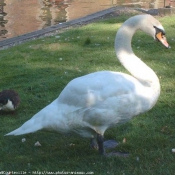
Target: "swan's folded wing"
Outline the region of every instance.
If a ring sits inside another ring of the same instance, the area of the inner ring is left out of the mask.
[[[109,71],[100,71],[102,72],[98,72],[94,73],[81,77],[75,79],[68,84],[65,88],[60,95],[58,99],[60,103],[69,105],[69,106],[73,105],[81,108],[86,107],[90,107],[98,103],[102,102],[111,97],[119,97],[126,94],[132,94],[137,93],[136,91],[134,82],[138,84],[140,83],[132,77],[121,73],[117,73]]]

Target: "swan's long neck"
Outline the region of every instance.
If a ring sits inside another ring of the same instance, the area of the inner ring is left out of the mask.
[[[117,57],[121,63],[132,75],[134,77],[141,83],[142,83],[144,87],[149,87],[156,93],[157,97],[157,99],[160,93],[160,85],[159,80],[157,76],[154,71],[138,58],[133,52],[131,46],[131,41],[134,34],[138,29],[142,29],[143,25],[148,25],[145,23],[139,23],[140,20],[138,16],[136,19],[127,20],[118,31],[116,36],[115,43],[115,48]],[[140,18],[143,18],[141,14]]]

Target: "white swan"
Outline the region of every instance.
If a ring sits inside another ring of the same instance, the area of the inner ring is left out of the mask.
[[[75,132],[84,137],[97,138],[98,145],[100,154],[105,154],[103,143],[104,132],[109,128],[124,123],[128,121],[138,114],[143,113],[151,109],[156,103],[160,93],[160,87],[159,80],[154,71],[141,61],[133,52],[131,46],[131,39],[136,30],[140,29],[149,34],[155,39],[160,40],[168,49],[169,45],[166,41],[164,29],[158,20],[150,15],[138,15],[128,19],[120,28],[116,36],[115,43],[116,55],[121,63],[132,75],[117,72],[107,71],[101,71],[89,74],[75,79],[68,83],[57,99],[36,114],[19,128],[5,135],[20,135],[35,132],[41,129],[62,132]]]

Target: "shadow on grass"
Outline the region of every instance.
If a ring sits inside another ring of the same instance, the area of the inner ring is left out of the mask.
[[[173,135],[175,134],[174,125],[174,107],[175,102],[173,97],[174,93],[174,49],[170,50],[164,50],[160,44],[155,42],[150,38],[144,34],[140,33],[133,39],[133,48],[137,55],[142,58],[144,62],[153,68],[161,79],[162,92],[159,100],[155,107],[148,113],[140,115],[127,124],[108,130],[105,134],[105,139],[115,139],[122,144],[115,150],[131,152],[131,156],[128,159],[116,158],[107,159],[99,156],[97,151],[91,150],[89,146],[89,140],[75,135],[66,135],[54,133],[40,132],[33,134],[15,137],[4,137],[3,135],[12,130],[18,127],[24,122],[32,117],[37,112],[58,97],[60,93],[69,81],[77,77],[93,72],[103,70],[110,70],[126,72],[116,59],[113,43],[117,28],[128,17],[124,17],[119,19],[112,19],[93,24],[77,29],[73,29],[61,34],[59,40],[53,36],[24,44],[1,52],[0,58],[1,62],[0,67],[0,73],[1,89],[14,88],[18,91],[21,97],[21,104],[15,116],[9,114],[0,118],[1,123],[0,134],[0,144],[1,152],[0,169],[6,171],[23,170],[28,171],[37,170],[42,171],[46,170],[55,171],[59,170],[70,171],[92,171],[96,174],[140,174],[147,174],[148,170],[152,174],[167,174],[166,170],[169,169],[173,172],[174,162],[173,164],[174,157],[170,153],[171,148],[173,148],[175,139]],[[35,141],[40,141],[42,147],[34,147]],[[26,142],[21,141],[25,136]],[[126,143],[121,142],[126,138]],[[88,37],[90,42],[86,43]],[[169,36],[174,36],[171,32]],[[174,45],[173,40],[170,45]],[[167,31],[171,31],[170,27]]]

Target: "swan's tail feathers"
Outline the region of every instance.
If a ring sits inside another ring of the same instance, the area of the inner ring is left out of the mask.
[[[33,120],[28,120],[30,121],[25,122],[22,126],[15,130],[5,135],[5,136],[14,135],[14,136],[19,135],[27,134],[35,132],[44,128],[40,125],[42,124],[37,123],[37,124],[32,121]]]

